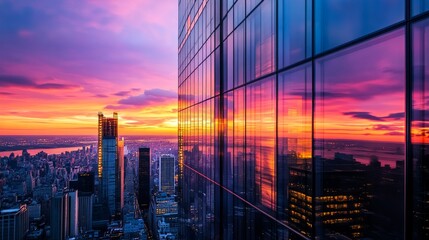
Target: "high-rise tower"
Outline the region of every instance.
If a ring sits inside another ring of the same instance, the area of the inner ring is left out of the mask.
[[[138,179],[138,199],[141,211],[142,210],[143,210],[147,211],[149,207],[150,201],[150,191],[151,193],[150,184],[150,148],[139,148]]]
[[[101,199],[107,207],[111,215],[120,213],[123,206],[123,148],[124,142],[118,140],[118,114],[113,112],[113,118],[104,117],[102,113],[98,113],[99,119],[99,128],[98,126],[99,134],[99,141],[98,139],[99,149],[98,157],[99,163],[98,168],[99,172],[98,172],[101,185]],[[101,160],[101,166],[100,163],[100,158]]]
[[[29,213],[26,205],[24,204],[19,207],[10,209],[0,209],[0,239],[5,240],[21,240],[25,239],[25,236],[29,230]]]
[[[121,138],[118,142],[118,166],[119,170],[117,175],[116,190],[116,199],[117,211],[120,211],[124,206],[124,155],[124,148],[125,142],[124,138]]]
[[[70,200],[68,192],[59,192],[51,198],[50,214],[51,228],[51,238],[53,239],[64,240],[70,238]]]
[[[164,154],[160,156],[159,161],[159,191],[162,191],[169,194],[175,194],[175,158],[173,155],[169,154]]]

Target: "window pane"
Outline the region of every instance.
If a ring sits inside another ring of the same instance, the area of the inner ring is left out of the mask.
[[[240,85],[244,84],[245,66],[245,36],[244,34],[245,26],[246,25],[242,24],[234,31],[234,83],[234,87],[240,86]]]
[[[311,2],[310,0],[287,0],[285,1],[279,1],[278,15],[279,13],[278,22],[278,41],[279,67],[281,68],[297,62],[306,58],[311,55]]]
[[[241,23],[244,20],[245,16],[245,0],[236,0],[236,2],[234,6],[234,27],[235,27]]]
[[[225,91],[229,90],[233,88],[234,80],[233,81],[234,72],[234,68],[233,70],[234,64],[234,54],[233,50],[234,36],[232,33],[224,42],[223,45],[223,53],[224,51],[223,58],[223,67],[224,67],[223,71],[224,91]]]
[[[404,161],[405,75],[404,31],[401,29],[316,61],[315,138],[314,160],[316,165],[316,227],[316,235],[323,237],[336,233],[352,238],[395,239],[403,234],[403,182]]]
[[[416,24],[413,28],[413,62],[414,66],[413,75],[413,93],[412,97],[413,101],[412,112],[412,129],[411,129],[413,161],[413,187],[414,191],[413,196],[413,211],[414,215],[413,224],[413,239],[423,239],[429,237],[429,182],[429,21],[425,20]]]
[[[316,52],[319,53],[334,47],[355,39],[400,21],[404,19],[404,13],[405,1],[403,0],[341,0],[315,0],[316,49]]]
[[[248,200],[255,203],[260,204],[268,209],[274,210],[275,204],[275,153],[274,149],[275,139],[275,85],[274,78],[269,78],[254,83],[248,86],[246,90],[246,179],[246,191]]]
[[[246,21],[247,31],[246,43],[247,55],[247,79],[250,81],[270,73],[274,71],[274,41],[275,35],[274,26],[275,28],[274,19],[275,19],[274,4],[273,0],[265,0],[262,4],[258,6],[256,10],[250,15]]]
[[[429,1],[427,0],[412,0],[412,13],[413,15],[417,15],[424,12],[429,10]]]
[[[311,236],[313,219],[312,216],[312,189],[311,185],[312,153],[312,94],[311,65],[306,65],[297,69],[279,74],[278,91],[278,151],[277,164],[278,198],[277,209],[278,215],[281,220],[288,220],[291,225],[308,236]],[[285,215],[289,212],[289,216]]]
[[[253,10],[255,6],[261,2],[263,0],[246,0],[246,13],[248,14]]]
[[[245,150],[244,148],[245,144],[245,100],[244,87],[234,90],[234,108],[233,130],[234,138],[234,156],[233,154],[234,162],[234,192],[244,197],[245,187]]]

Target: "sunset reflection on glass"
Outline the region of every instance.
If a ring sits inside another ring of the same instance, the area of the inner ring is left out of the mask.
[[[323,225],[315,231],[321,234],[326,231],[337,231],[353,238],[361,237],[368,231],[370,236],[375,236],[382,231],[384,235],[400,236],[403,223],[403,192],[405,107],[404,30],[399,30],[321,59],[316,62],[316,92],[314,132],[315,136],[315,156],[317,186],[316,199],[316,209],[321,209],[320,215],[316,215],[316,221]],[[342,224],[347,224],[347,228],[338,228]],[[379,219],[389,219],[388,223]],[[367,220],[374,224],[366,225]],[[374,213],[370,215],[365,214],[369,211]],[[345,218],[337,218],[343,214]],[[344,215],[344,210],[349,213]]]

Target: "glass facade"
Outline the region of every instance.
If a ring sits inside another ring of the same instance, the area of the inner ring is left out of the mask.
[[[429,20],[424,20],[414,24],[412,31],[413,43],[412,47],[413,53],[413,76],[412,99],[411,124],[412,158],[408,161],[411,161],[411,167],[413,174],[412,184],[413,190],[413,207],[412,205],[413,218],[412,225],[416,227],[413,233],[413,238],[418,238],[420,237],[429,238],[429,163],[429,72]]]
[[[180,238],[188,239],[424,239],[429,237],[429,154],[429,86],[429,9],[427,1],[413,0],[282,0],[203,0],[191,1],[179,0],[179,184],[178,188],[180,228]]]
[[[99,135],[98,144],[99,149],[98,158],[102,160],[98,167],[101,172],[98,176],[101,184],[100,190],[103,204],[108,210],[110,215],[120,214],[122,210],[124,202],[123,196],[124,188],[124,139],[120,140],[118,138],[118,117],[117,113],[113,113],[113,118],[104,117],[102,113],[97,114],[99,118],[98,135]]]

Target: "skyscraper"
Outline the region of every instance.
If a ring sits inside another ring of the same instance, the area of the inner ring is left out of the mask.
[[[27,205],[23,204],[19,208],[5,209],[0,210],[0,239],[5,240],[21,240],[25,239],[26,234],[29,230],[29,214],[27,209]]]
[[[70,216],[69,218],[70,210],[70,201],[69,196],[67,192],[59,192],[51,198],[50,215],[51,229],[50,233],[51,239],[66,240],[70,235]]]
[[[124,168],[124,148],[125,142],[124,138],[123,138],[118,141],[118,166],[119,170],[117,176],[116,197],[117,207],[117,211],[121,211],[121,210],[124,206],[124,173],[125,175]]]
[[[99,135],[99,151],[98,156],[99,164],[98,169],[99,177],[101,184],[101,193],[102,199],[108,210],[111,215],[120,213],[123,205],[123,181],[123,149],[124,141],[118,141],[118,114],[113,112],[113,118],[104,117],[102,113],[99,113],[99,126],[98,128],[99,132],[98,137]],[[101,154],[99,153],[101,148]],[[100,163],[100,158],[101,160],[101,166]],[[122,155],[119,154],[120,151]]]
[[[150,148],[139,148],[138,182],[138,199],[141,211],[142,210],[148,210],[150,202],[150,194],[151,190],[150,187]]]
[[[168,194],[175,194],[175,158],[173,155],[169,154],[164,154],[160,156],[159,161],[159,191],[162,191]]]
[[[182,220],[180,237],[206,239],[327,239],[331,238],[406,239],[421,239],[429,237],[429,199],[427,158],[428,154],[429,68],[429,7],[421,1],[385,0],[361,1],[309,0],[296,1],[254,0],[219,1],[203,0],[199,1],[179,1],[178,73],[179,115],[179,213]]]
[[[79,234],[78,222],[79,208],[78,194],[78,190],[73,190],[75,191],[70,191],[68,192],[69,198],[69,227],[70,235],[71,237],[76,236]]]
[[[78,227],[84,231],[91,230],[92,228],[93,208],[93,193],[87,192],[79,192],[78,197],[79,206],[78,219]]]
[[[94,172],[81,172],[79,173],[78,174],[78,188],[79,192],[87,192],[94,193]]]

